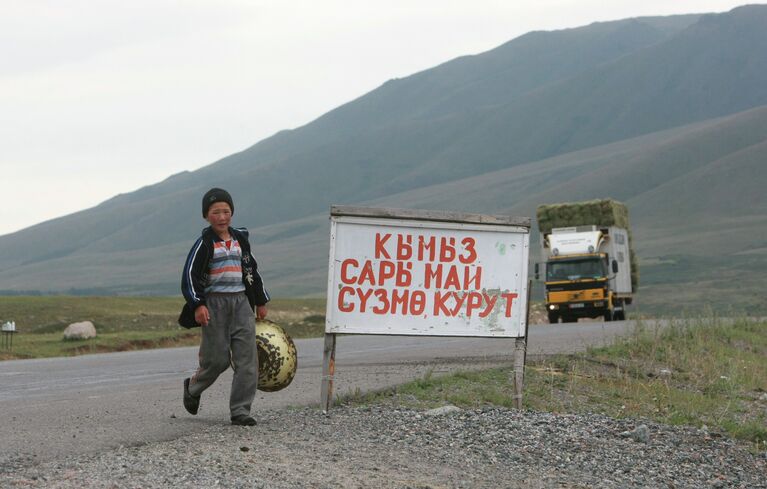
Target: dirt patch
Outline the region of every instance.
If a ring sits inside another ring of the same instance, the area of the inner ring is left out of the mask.
[[[530,303],[529,323],[533,325],[544,324],[549,324],[548,319],[547,313],[545,309],[545,304],[541,303]]]
[[[8,360],[23,359],[32,358],[31,356],[27,355],[18,354],[11,352],[6,352],[8,351],[4,352],[0,352],[0,361]]]

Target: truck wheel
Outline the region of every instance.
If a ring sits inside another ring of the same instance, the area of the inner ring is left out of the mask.
[[[548,320],[550,324],[554,324],[558,323],[559,319],[559,317],[557,313],[548,312]]]
[[[607,311],[604,315],[604,320],[605,322],[609,322],[613,319],[613,315],[611,311]]]

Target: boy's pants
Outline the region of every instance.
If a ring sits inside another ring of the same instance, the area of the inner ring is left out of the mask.
[[[255,323],[254,314],[244,293],[210,293],[205,301],[211,317],[207,325],[202,327],[201,345],[199,352],[199,370],[192,376],[189,386],[190,394],[197,397],[204,391],[231,365],[234,371],[230,397],[230,416],[248,415],[257,389],[258,373],[258,363],[255,338]]]

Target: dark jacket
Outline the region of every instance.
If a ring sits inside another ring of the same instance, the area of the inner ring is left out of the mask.
[[[210,227],[206,227],[192,247],[187,257],[182,274],[181,289],[186,302],[179,319],[179,324],[187,328],[199,326],[194,320],[194,312],[197,307],[206,304],[205,290],[208,280],[209,261],[213,255],[214,241],[221,240]],[[229,232],[239,243],[242,253],[241,263],[245,292],[252,308],[266,304],[270,299],[257,268],[257,264],[251,252],[247,228],[229,228]]]

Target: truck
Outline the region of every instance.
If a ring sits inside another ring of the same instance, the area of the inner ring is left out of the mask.
[[[625,320],[625,307],[633,302],[633,294],[638,281],[638,271],[635,254],[631,245],[631,236],[628,224],[628,211],[624,204],[610,199],[538,206],[537,214],[538,223],[541,239],[541,256],[544,267],[545,304],[549,322],[574,322],[581,318],[594,318],[603,317],[605,321]],[[539,264],[535,264],[535,278],[540,279]]]

